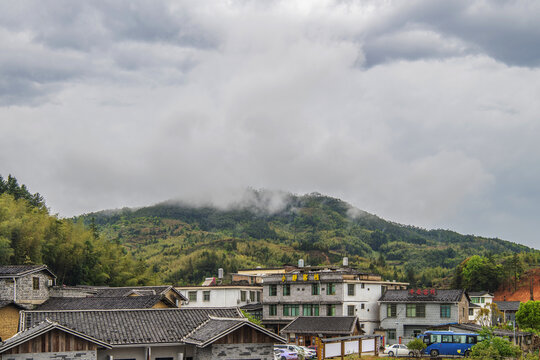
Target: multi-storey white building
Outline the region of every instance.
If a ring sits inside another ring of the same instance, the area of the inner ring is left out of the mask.
[[[385,281],[378,275],[362,273],[347,267],[299,267],[287,273],[267,275],[263,279],[263,324],[277,331],[298,316],[357,316],[361,327],[366,334],[372,334],[379,324],[379,311],[378,300],[387,289],[405,289],[408,283],[393,282]]]
[[[478,319],[478,315],[481,309],[486,308],[490,309],[490,314],[491,315],[491,310],[490,307],[493,302],[494,295],[486,291],[481,291],[477,292],[468,292],[472,304],[469,308],[469,317],[468,315],[469,322],[472,322],[480,324],[481,321]],[[490,316],[486,319],[488,324],[485,323],[480,325],[491,325],[491,316]]]

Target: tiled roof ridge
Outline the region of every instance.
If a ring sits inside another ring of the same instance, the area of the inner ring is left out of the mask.
[[[186,340],[198,330],[209,322],[210,322],[211,318],[209,316],[209,318],[200,324],[196,327],[190,332],[184,336],[181,340],[184,342],[186,342]]]
[[[241,318],[235,318],[225,317],[221,317],[210,315],[208,315],[210,319],[215,320],[228,320],[241,321],[248,322],[250,321],[246,318],[245,317]]]

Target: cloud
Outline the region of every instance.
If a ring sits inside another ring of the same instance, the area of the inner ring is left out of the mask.
[[[539,159],[538,91],[539,77],[537,46],[529,46],[538,40],[537,5],[532,2],[434,2],[320,1],[306,3],[293,1],[169,2],[49,2],[45,7],[29,0],[0,6],[0,126],[0,170],[3,175],[10,173],[44,195],[52,209],[64,216],[108,208],[142,206],[173,198],[193,202],[227,204],[236,202],[262,208],[280,209],[281,198],[246,198],[245,188],[274,189],[301,194],[315,192],[339,197],[359,208],[392,220],[419,226],[451,228],[463,232],[498,236],[534,245],[540,173],[535,170]]]

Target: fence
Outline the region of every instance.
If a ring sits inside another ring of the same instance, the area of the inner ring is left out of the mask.
[[[371,354],[378,355],[378,336],[352,336],[350,337],[328,338],[319,340],[317,346],[317,356],[318,360],[322,360],[330,358],[339,357],[342,359],[348,355],[356,354],[360,357],[364,354]]]

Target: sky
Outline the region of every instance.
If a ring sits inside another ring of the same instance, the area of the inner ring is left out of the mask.
[[[356,207],[392,221],[423,227],[450,229],[462,233],[501,238],[540,249],[537,233],[540,211],[540,1],[409,0],[337,1],[312,0],[256,1],[190,1],[140,0],[90,1],[52,0],[45,2],[20,0],[0,2],[0,175],[10,174],[44,197],[52,213],[65,217],[106,209],[149,205],[172,198],[227,204],[245,188],[292,192],[298,194],[316,192],[340,198]]]

